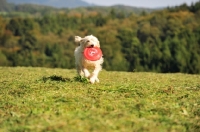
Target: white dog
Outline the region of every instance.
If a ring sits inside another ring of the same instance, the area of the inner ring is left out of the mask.
[[[99,82],[98,75],[100,71],[102,68],[103,61],[103,57],[102,57],[98,60],[94,61],[86,60],[83,54],[85,48],[88,47],[99,47],[100,49],[100,44],[98,40],[95,36],[91,35],[90,35],[83,38],[79,37],[80,36],[75,36],[75,42],[79,43],[81,45],[77,47],[74,52],[75,58],[75,63],[78,75],[83,76],[90,79],[90,82],[93,83],[96,81],[97,82]],[[93,70],[92,74],[90,74],[89,69],[91,69],[91,68],[95,69]]]

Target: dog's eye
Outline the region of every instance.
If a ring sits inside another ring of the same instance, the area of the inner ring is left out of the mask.
[[[88,39],[86,42],[90,42]]]

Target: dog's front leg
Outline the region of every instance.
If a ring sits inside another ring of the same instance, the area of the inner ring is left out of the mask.
[[[90,72],[87,70],[89,69],[83,68],[84,75],[87,79],[90,75]]]
[[[101,67],[95,67],[95,68],[90,79],[90,82],[93,83],[96,81],[97,82],[99,82],[98,75],[101,69]]]

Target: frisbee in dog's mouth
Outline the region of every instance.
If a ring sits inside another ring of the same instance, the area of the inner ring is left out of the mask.
[[[102,52],[100,48],[96,47],[87,47],[89,48],[85,48],[84,53],[84,57],[88,60],[94,61],[99,60],[102,56]]]

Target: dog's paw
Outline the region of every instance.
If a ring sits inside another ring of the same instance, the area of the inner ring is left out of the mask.
[[[90,78],[90,73],[85,73],[85,77],[87,78]]]
[[[97,78],[94,80],[98,83],[99,83],[99,79]]]
[[[94,84],[96,80],[97,83],[99,83],[99,79],[96,77],[94,76],[90,78],[90,82],[93,84]]]
[[[94,78],[96,77],[91,77],[90,79],[90,83],[94,84],[96,79]]]

